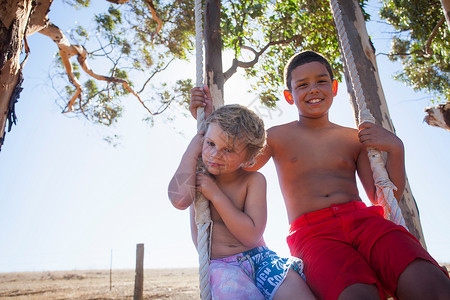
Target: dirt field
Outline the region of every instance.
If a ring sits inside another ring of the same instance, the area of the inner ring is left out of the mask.
[[[12,299],[16,300],[25,299],[43,299],[47,300],[56,299],[106,300],[111,299],[133,299],[135,275],[134,270],[113,270],[112,277],[112,285],[110,291],[110,271],[91,271],[63,271],[16,273],[0,273],[0,299]],[[144,299],[200,300],[199,292],[198,269],[152,269],[144,271]],[[449,271],[450,264],[445,264]]]
[[[92,271],[64,271],[17,273],[0,273],[0,299],[62,299],[104,300],[109,299],[133,299],[135,275],[134,270],[112,270],[112,286],[110,291],[110,276],[109,271]],[[162,269],[158,270],[144,270],[144,299],[150,299],[199,300],[198,269]]]

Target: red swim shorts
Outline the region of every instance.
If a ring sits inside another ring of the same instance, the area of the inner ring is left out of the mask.
[[[439,267],[437,263],[421,245],[415,237],[402,227],[384,219],[382,207],[376,206],[367,207],[362,201],[353,201],[302,215],[291,224],[287,241],[292,255],[301,258],[304,263],[304,273],[308,284],[319,299],[337,299],[345,288],[356,283],[375,284],[378,288],[381,299],[386,299],[386,294],[394,295],[399,275],[414,260],[419,258],[429,261]]]

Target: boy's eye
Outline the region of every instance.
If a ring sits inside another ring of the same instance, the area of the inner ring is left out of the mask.
[[[234,152],[233,151],[233,150],[229,148],[225,148],[224,151],[228,153]]]
[[[207,141],[207,145],[212,147],[216,145],[213,143],[214,142],[209,141]]]

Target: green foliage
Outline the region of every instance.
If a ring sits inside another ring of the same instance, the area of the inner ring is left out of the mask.
[[[90,0],[63,0],[63,2],[68,4],[78,9],[78,8],[87,7],[90,5]]]
[[[402,81],[416,90],[426,91],[435,95],[438,100],[445,101],[450,101],[450,37],[449,30],[445,22],[437,29],[436,35],[432,38],[430,46],[427,48],[427,43],[434,29],[443,16],[440,0],[421,1],[419,0],[410,1],[402,0],[389,0],[384,3],[379,15],[397,30],[394,35],[392,41],[392,47],[389,57],[392,61],[400,60],[403,65],[403,71],[396,74],[395,78]]]
[[[95,15],[96,28],[91,31],[80,26],[71,32],[72,41],[84,44],[86,49],[93,49],[93,42],[98,40],[97,50],[91,50],[88,60],[95,72],[100,64],[96,63],[96,58],[103,57],[113,65],[98,74],[113,76],[127,80],[131,86],[144,86],[138,93],[144,98],[144,102],[154,108],[153,115],[148,118],[153,123],[153,116],[161,113],[174,103],[187,108],[191,89],[193,84],[191,79],[178,78],[176,74],[171,75],[173,82],[158,83],[157,87],[151,84],[152,94],[144,94],[149,79],[155,80],[172,61],[187,60],[192,57],[194,49],[194,0],[154,0],[156,12],[162,22],[162,30],[157,34],[158,23],[153,19],[150,9],[144,0],[133,0],[121,5],[110,5],[106,11]],[[328,0],[222,0],[221,21],[221,30],[223,51],[232,51],[240,62],[254,62],[245,68],[245,73],[252,85],[253,90],[267,107],[274,107],[282,94],[284,65],[293,54],[303,50],[312,50],[324,54],[330,61],[338,81],[342,78],[343,68],[339,52],[336,32]],[[76,76],[82,81],[83,93],[74,106],[77,112],[100,124],[109,125],[114,124],[122,112],[120,100],[129,93],[119,84],[93,81],[77,69]],[[89,5],[89,1],[75,0],[70,2],[78,7]],[[67,100],[73,95],[74,90],[69,84],[65,89]],[[366,0],[360,0],[360,6],[364,6]]]
[[[185,107],[193,84],[187,84],[188,80],[173,81],[172,85],[163,85],[169,90],[176,91],[169,97],[156,99],[150,93],[144,94],[148,79],[156,76],[161,72],[172,62],[174,57],[179,60],[186,60],[191,56],[193,48],[194,22],[193,17],[193,1],[154,1],[158,15],[163,23],[163,28],[159,33],[155,34],[158,24],[153,18],[150,10],[145,1],[141,0],[135,0],[123,5],[110,5],[106,11],[94,15],[95,29],[89,30],[79,25],[67,35],[73,44],[80,44],[90,51],[87,61],[94,72],[98,74],[127,80],[131,87],[143,86],[141,90],[137,92],[146,104],[156,108],[151,110],[154,115],[158,115],[163,111],[174,101]],[[115,123],[121,115],[123,110],[121,102],[124,96],[130,94],[121,83],[109,83],[105,81],[94,80],[82,71],[78,63],[72,61],[74,76],[80,81],[83,88],[83,93],[76,101],[73,107],[77,113],[97,123],[109,126]],[[73,85],[68,81],[61,59],[57,55],[57,63],[58,69],[55,74],[67,84],[61,89],[60,96],[64,108],[75,92]],[[66,2],[78,8],[87,7],[90,1],[77,0]],[[109,63],[111,67],[105,69],[105,63]],[[144,98],[151,98],[150,102]]]
[[[272,44],[261,56],[257,64],[250,68],[246,68],[246,76],[253,81],[252,89],[259,95],[261,102],[269,107],[274,107],[282,94],[281,91],[284,87],[283,77],[284,66],[290,57],[301,50],[311,50],[319,52],[326,56],[330,61],[338,79],[342,78],[342,67],[335,28],[328,1],[324,0],[308,0],[304,1],[294,0],[276,1],[264,0],[256,1],[242,0],[240,1],[226,1],[223,6],[222,15],[223,48],[234,49],[237,59],[249,61],[253,59],[251,52],[246,50],[250,48],[257,52],[267,45]]]

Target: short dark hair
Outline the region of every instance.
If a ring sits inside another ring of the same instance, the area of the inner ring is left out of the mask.
[[[324,65],[329,73],[332,81],[334,79],[333,72],[330,64],[326,58],[318,53],[311,51],[303,51],[292,56],[287,63],[285,67],[284,72],[285,85],[286,89],[291,90],[292,86],[291,85],[292,76],[292,72],[295,68],[304,64],[316,61]]]

